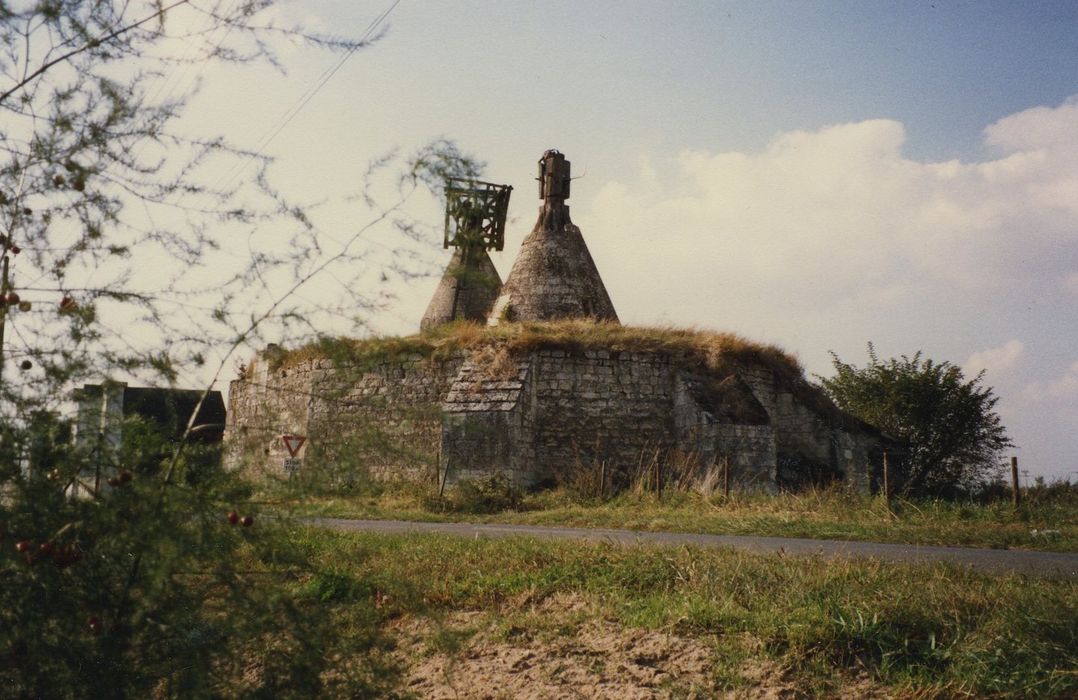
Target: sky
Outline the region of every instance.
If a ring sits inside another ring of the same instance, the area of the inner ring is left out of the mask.
[[[270,172],[279,189],[297,200],[325,202],[315,211],[319,227],[345,235],[364,220],[345,199],[356,193],[368,161],[395,147],[407,152],[442,136],[486,162],[485,179],[514,186],[505,250],[491,255],[504,280],[537,212],[536,161],[547,148],[561,149],[573,165],[572,217],[580,227],[623,323],[663,324],[729,331],[778,345],[799,357],[809,374],[831,374],[831,354],[861,366],[870,340],[883,358],[916,353],[958,365],[993,387],[1023,470],[1050,478],[1078,478],[1078,170],[1078,5],[1072,2],[545,2],[541,0],[364,2],[285,2],[274,10],[280,20],[355,38],[391,6],[380,41],[352,55],[261,150],[277,158]],[[185,117],[193,130],[221,131],[240,144],[256,149],[340,57],[284,45],[280,57],[284,73],[263,68],[209,68]],[[420,212],[434,233],[422,249],[424,277],[387,277],[398,299],[367,320],[379,334],[413,333],[449,255],[441,249],[437,203]]]

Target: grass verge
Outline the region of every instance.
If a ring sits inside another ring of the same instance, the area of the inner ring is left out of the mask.
[[[722,497],[671,491],[660,497],[650,493],[625,493],[607,500],[580,498],[564,490],[490,497],[483,489],[471,489],[470,501],[452,492],[440,500],[433,486],[413,484],[371,486],[351,496],[285,498],[278,502],[302,515],[350,518],[488,522],[556,526],[619,528],[637,530],[794,537],[1068,552],[1078,551],[1078,504],[1064,498],[1038,500],[1031,497],[1018,512],[1006,501],[983,504],[937,500],[895,501],[888,507],[880,498],[849,493],[842,489],[812,490],[796,494]]]
[[[842,696],[851,677],[864,675],[895,697],[1074,697],[1078,689],[1078,584],[1062,581],[1032,581],[1019,576],[989,577],[945,565],[894,565],[865,560],[840,561],[695,548],[655,548],[527,540],[472,540],[442,536],[381,536],[302,529],[293,533],[314,568],[328,571],[323,584],[301,583],[334,596],[339,590],[371,599],[385,622],[471,609],[499,620],[507,635],[566,636],[595,619],[630,629],[658,629],[706,641],[711,649],[710,691],[734,690],[748,681],[737,672],[749,658],[762,658],[783,668],[783,678],[804,694]],[[550,627],[554,614],[532,615],[538,604],[569,594],[587,602],[574,611],[566,625]],[[441,630],[429,643],[441,653],[456,654],[476,627],[463,631]]]

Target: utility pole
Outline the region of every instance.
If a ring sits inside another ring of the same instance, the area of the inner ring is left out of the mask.
[[[7,297],[9,285],[9,258],[8,251],[9,239],[4,237],[2,260],[2,272],[0,272],[0,390],[3,386],[3,382],[2,375],[4,362],[3,359],[4,336],[6,321],[8,310]]]
[[[883,453],[882,458],[883,494],[886,505],[890,506],[890,487],[889,470],[888,455],[885,449]]]
[[[1012,455],[1011,460],[1012,490],[1013,504],[1016,509],[1020,507],[1021,503],[1021,492],[1018,474],[1018,458]]]

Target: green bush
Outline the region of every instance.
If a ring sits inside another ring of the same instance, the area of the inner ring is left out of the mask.
[[[99,487],[72,498],[69,488],[99,467],[80,448],[49,440],[58,430],[29,436],[8,426],[0,437],[0,484],[0,685],[9,696],[51,698],[81,697],[226,696],[309,697],[324,693],[364,694],[389,690],[394,676],[385,671],[377,651],[381,642],[374,617],[349,628],[333,623],[332,605],[347,598],[353,606],[372,608],[373,603],[361,596],[362,582],[321,575],[316,597],[288,591],[284,584],[306,573],[306,553],[289,544],[284,520],[264,516],[249,500],[249,489],[232,475],[196,464],[199,479],[185,479],[191,464],[146,458],[131,470],[123,463],[103,467]],[[141,432],[116,457],[156,454],[157,442]],[[48,461],[29,468],[18,458],[27,440],[47,448]],[[349,658],[350,673],[340,674],[333,659]],[[50,428],[39,420],[34,429]]]

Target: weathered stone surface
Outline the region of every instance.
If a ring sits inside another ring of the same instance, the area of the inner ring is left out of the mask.
[[[469,249],[467,260],[464,248],[456,248],[445,272],[421,320],[421,328],[428,328],[457,320],[485,322],[502,288],[500,277],[485,249]]]
[[[333,367],[324,359],[309,360],[282,371],[274,371],[265,357],[256,358],[247,369],[246,377],[230,383],[225,465],[279,476],[283,474],[283,461],[288,455],[279,436],[286,434],[304,435],[308,438],[301,454],[306,469],[321,465],[366,476],[434,478],[441,430],[441,403],[466,356],[459,354],[444,360],[433,360],[418,355],[395,358],[366,367]]]
[[[729,459],[733,489],[766,490],[840,477],[860,489],[870,488],[877,472],[882,441],[879,434],[843,415],[807,385],[795,393],[763,365],[733,365],[724,377],[702,374],[682,357],[663,352],[544,349],[517,354],[495,369],[461,353],[441,362],[414,356],[387,360],[369,368],[326,367],[323,360],[310,360],[283,371],[272,372],[264,359],[254,363],[245,379],[231,383],[227,463],[279,471],[286,453],[277,436],[288,433],[307,435],[306,459],[353,465],[372,476],[433,478],[444,473],[448,482],[500,473],[525,486],[554,482],[574,470],[604,464],[611,478],[627,482],[660,461],[702,471]]]
[[[568,207],[563,207],[564,216],[554,221],[542,213],[548,208],[545,204],[538,223],[522,244],[516,260],[491,313],[490,324],[508,321],[534,321],[589,317],[599,320],[618,322],[616,312],[579,228],[569,222]]]

